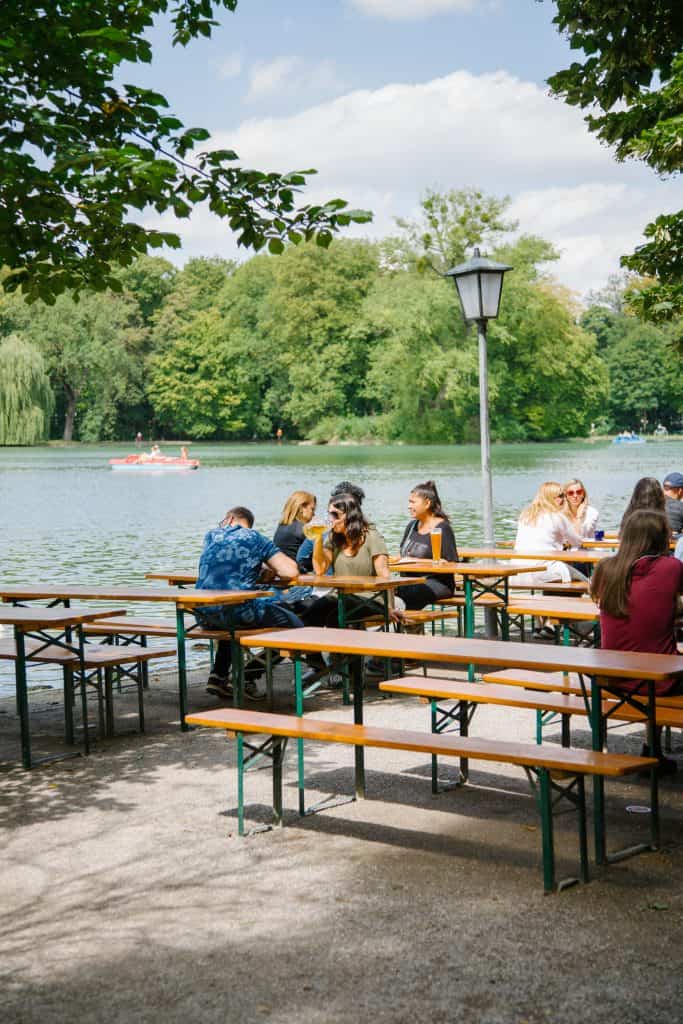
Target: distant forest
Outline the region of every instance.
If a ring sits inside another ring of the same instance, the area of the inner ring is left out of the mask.
[[[0,294],[0,444],[35,444],[51,437],[86,441],[131,440],[139,430],[147,437],[239,440],[272,438],[280,428],[287,439],[430,442],[472,441],[478,439],[478,374],[476,333],[464,326],[455,289],[441,273],[466,258],[474,244],[515,267],[506,277],[499,320],[489,323],[491,433],[496,440],[546,440],[625,430],[652,431],[660,424],[672,431],[681,429],[683,391],[674,325],[654,326],[629,313],[628,296],[640,286],[638,278],[616,278],[584,307],[550,276],[557,254],[547,240],[519,232],[517,224],[505,219],[509,201],[468,190],[426,193],[419,222],[397,221],[397,234],[380,242],[337,240],[326,250],[311,244],[289,245],[280,256],[258,255],[239,265],[219,258],[191,259],[181,270],[159,257],[144,257],[119,271],[117,291],[60,296],[53,305],[28,304],[18,295]]]

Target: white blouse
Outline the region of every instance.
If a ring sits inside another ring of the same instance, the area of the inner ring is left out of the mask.
[[[548,512],[540,515],[534,524],[519,522],[514,548],[515,551],[526,554],[531,554],[563,549],[565,543],[573,547],[581,547],[582,538],[565,516],[558,512],[552,513]],[[544,564],[546,572],[555,573],[560,581],[569,582],[572,577],[569,567],[562,562],[550,561]],[[524,574],[531,585],[533,581],[529,575]]]

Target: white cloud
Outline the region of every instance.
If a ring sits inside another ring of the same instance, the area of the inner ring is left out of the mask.
[[[402,20],[421,19],[444,13],[471,11],[475,6],[475,0],[351,0],[353,6],[362,13],[374,17],[385,18],[391,20]]]
[[[212,145],[236,149],[245,165],[284,171],[314,166],[320,171],[304,194],[310,203],[337,196],[345,197],[352,206],[373,209],[375,223],[352,228],[351,234],[379,236],[395,232],[394,216],[416,216],[420,196],[428,186],[446,189],[475,185],[492,194],[512,196],[512,214],[520,220],[520,230],[549,238],[562,252],[562,258],[552,271],[571,288],[584,291],[599,287],[618,267],[618,256],[639,244],[643,226],[665,208],[675,209],[677,183],[663,183],[637,163],[620,164],[588,132],[579,112],[548,96],[540,87],[502,72],[477,76],[461,71],[422,84],[389,84],[379,89],[351,92],[288,117],[251,118],[231,132],[214,131]],[[201,210],[189,221],[177,222],[186,247],[181,258],[202,253],[235,256],[237,249],[223,225]]]
[[[334,62],[327,60],[308,61],[296,56],[280,56],[272,60],[257,62],[250,71],[247,97],[248,101],[258,101],[278,96],[286,91],[289,98],[297,95],[308,96],[337,91],[342,87],[336,72]]]
[[[226,56],[219,64],[217,72],[220,79],[231,79],[239,76],[242,71],[242,59],[239,53],[235,52]]]

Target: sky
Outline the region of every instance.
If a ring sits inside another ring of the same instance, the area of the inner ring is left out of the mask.
[[[196,40],[185,49],[171,46],[168,23],[160,23],[151,35],[155,57],[151,67],[137,68],[129,80],[161,90],[186,125],[207,127],[212,133],[210,147],[235,149],[243,165],[282,172],[315,167],[302,203],[340,197],[375,214],[372,224],[349,228],[348,235],[379,238],[396,232],[395,217],[418,218],[420,198],[428,188],[447,190],[475,186],[490,194],[511,197],[510,215],[519,222],[519,232],[538,234],[554,243],[562,257],[548,268],[554,277],[580,295],[601,288],[619,268],[619,257],[641,243],[643,226],[659,214],[680,208],[680,184],[661,180],[641,162],[621,163],[587,131],[581,112],[550,96],[545,79],[577,58],[552,23],[556,5],[550,0],[239,0],[236,13],[222,12],[212,38]],[[179,232],[184,245],[179,254],[165,253],[177,263],[199,255],[244,259],[251,253],[237,247],[229,227],[200,207],[189,221],[150,215],[145,224]]]

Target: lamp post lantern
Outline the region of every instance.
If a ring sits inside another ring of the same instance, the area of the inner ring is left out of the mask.
[[[477,325],[479,356],[479,376],[481,459],[483,490],[483,512],[484,542],[488,547],[494,543],[493,518],[493,497],[490,455],[487,348],[487,321],[498,317],[504,274],[514,268],[481,256],[479,249],[475,247],[473,256],[470,260],[449,270],[445,276],[452,278],[457,289],[462,308],[464,318],[467,323],[474,321]]]

